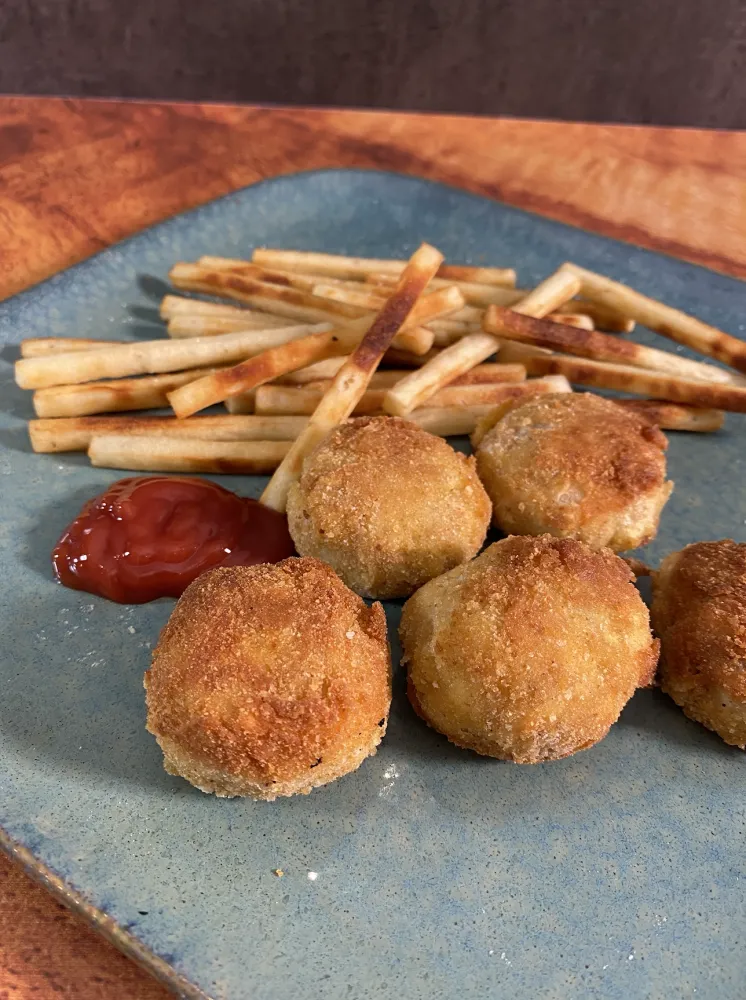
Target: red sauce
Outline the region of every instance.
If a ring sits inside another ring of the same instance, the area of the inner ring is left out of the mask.
[[[182,477],[132,477],[115,482],[106,492],[90,500],[61,537],[52,555],[56,577],[67,587],[87,591],[120,603],[143,603],[165,596],[178,597],[197,576],[214,567],[277,562],[295,553],[285,517],[253,500],[241,497],[207,480]]]

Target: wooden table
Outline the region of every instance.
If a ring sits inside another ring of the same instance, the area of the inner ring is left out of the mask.
[[[258,180],[284,173],[333,165],[382,168],[434,178],[558,219],[746,278],[746,134],[374,113],[32,99],[0,99],[0,300],[161,219]],[[55,996],[136,1000],[153,1000],[168,994],[0,856],[0,998],[11,1000]]]

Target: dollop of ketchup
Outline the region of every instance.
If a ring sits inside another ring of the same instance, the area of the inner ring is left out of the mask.
[[[51,556],[57,580],[70,588],[87,591],[120,603],[143,603],[165,596],[177,597],[202,573],[215,567],[277,562],[295,553],[285,517],[251,499],[243,498],[209,481],[195,478],[155,476],[126,478],[113,484],[106,492],[90,500],[61,537]]]

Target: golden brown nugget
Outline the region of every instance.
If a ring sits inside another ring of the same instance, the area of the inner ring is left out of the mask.
[[[351,420],[332,431],[305,461],[300,481],[291,486],[287,509],[290,532],[299,554],[315,556],[330,564],[353,590],[365,596],[383,598],[406,597],[425,582],[474,556],[482,546],[490,522],[491,504],[476,474],[474,460],[457,452],[445,442],[405,419],[384,416]]]
[[[746,750],[746,544],[724,540],[692,544],[666,558],[653,578],[652,616],[654,627],[661,640],[660,686],[681,707],[687,716],[717,733],[727,743]]]
[[[507,533],[539,535],[547,532],[555,536],[576,538],[598,548],[605,546],[620,552],[649,542],[656,534],[661,511],[674,485],[666,480],[665,435],[647,419],[593,394],[559,394],[530,398],[507,407],[495,425],[481,439],[476,452],[478,473],[493,503],[493,522]]]
[[[636,688],[650,683],[657,662],[658,644],[651,635],[647,609],[633,583],[633,574],[623,560],[608,550],[594,550],[580,541],[542,537],[512,536],[490,546],[478,558],[424,585],[404,606],[400,630],[411,705],[426,722],[456,744],[485,755],[524,764],[560,759],[593,745],[605,736]]]
[[[163,749],[166,770],[217,796],[245,796],[269,800],[298,793],[306,793],[356,769],[366,757],[374,753],[385,732],[391,698],[391,667],[383,609],[377,603],[369,608],[327,566],[313,559],[289,558],[277,564],[214,569],[188,586],[162,633],[145,680],[148,712],[147,727]]]

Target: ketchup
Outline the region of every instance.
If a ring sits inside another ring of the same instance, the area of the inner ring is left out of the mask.
[[[251,499],[243,498],[205,479],[157,476],[126,478],[115,483],[104,493],[90,500],[58,541],[52,556],[55,573],[61,583],[74,589],[87,591],[120,603],[143,603],[165,596],[178,597],[195,578],[213,567],[277,562],[295,553],[285,517]]]

